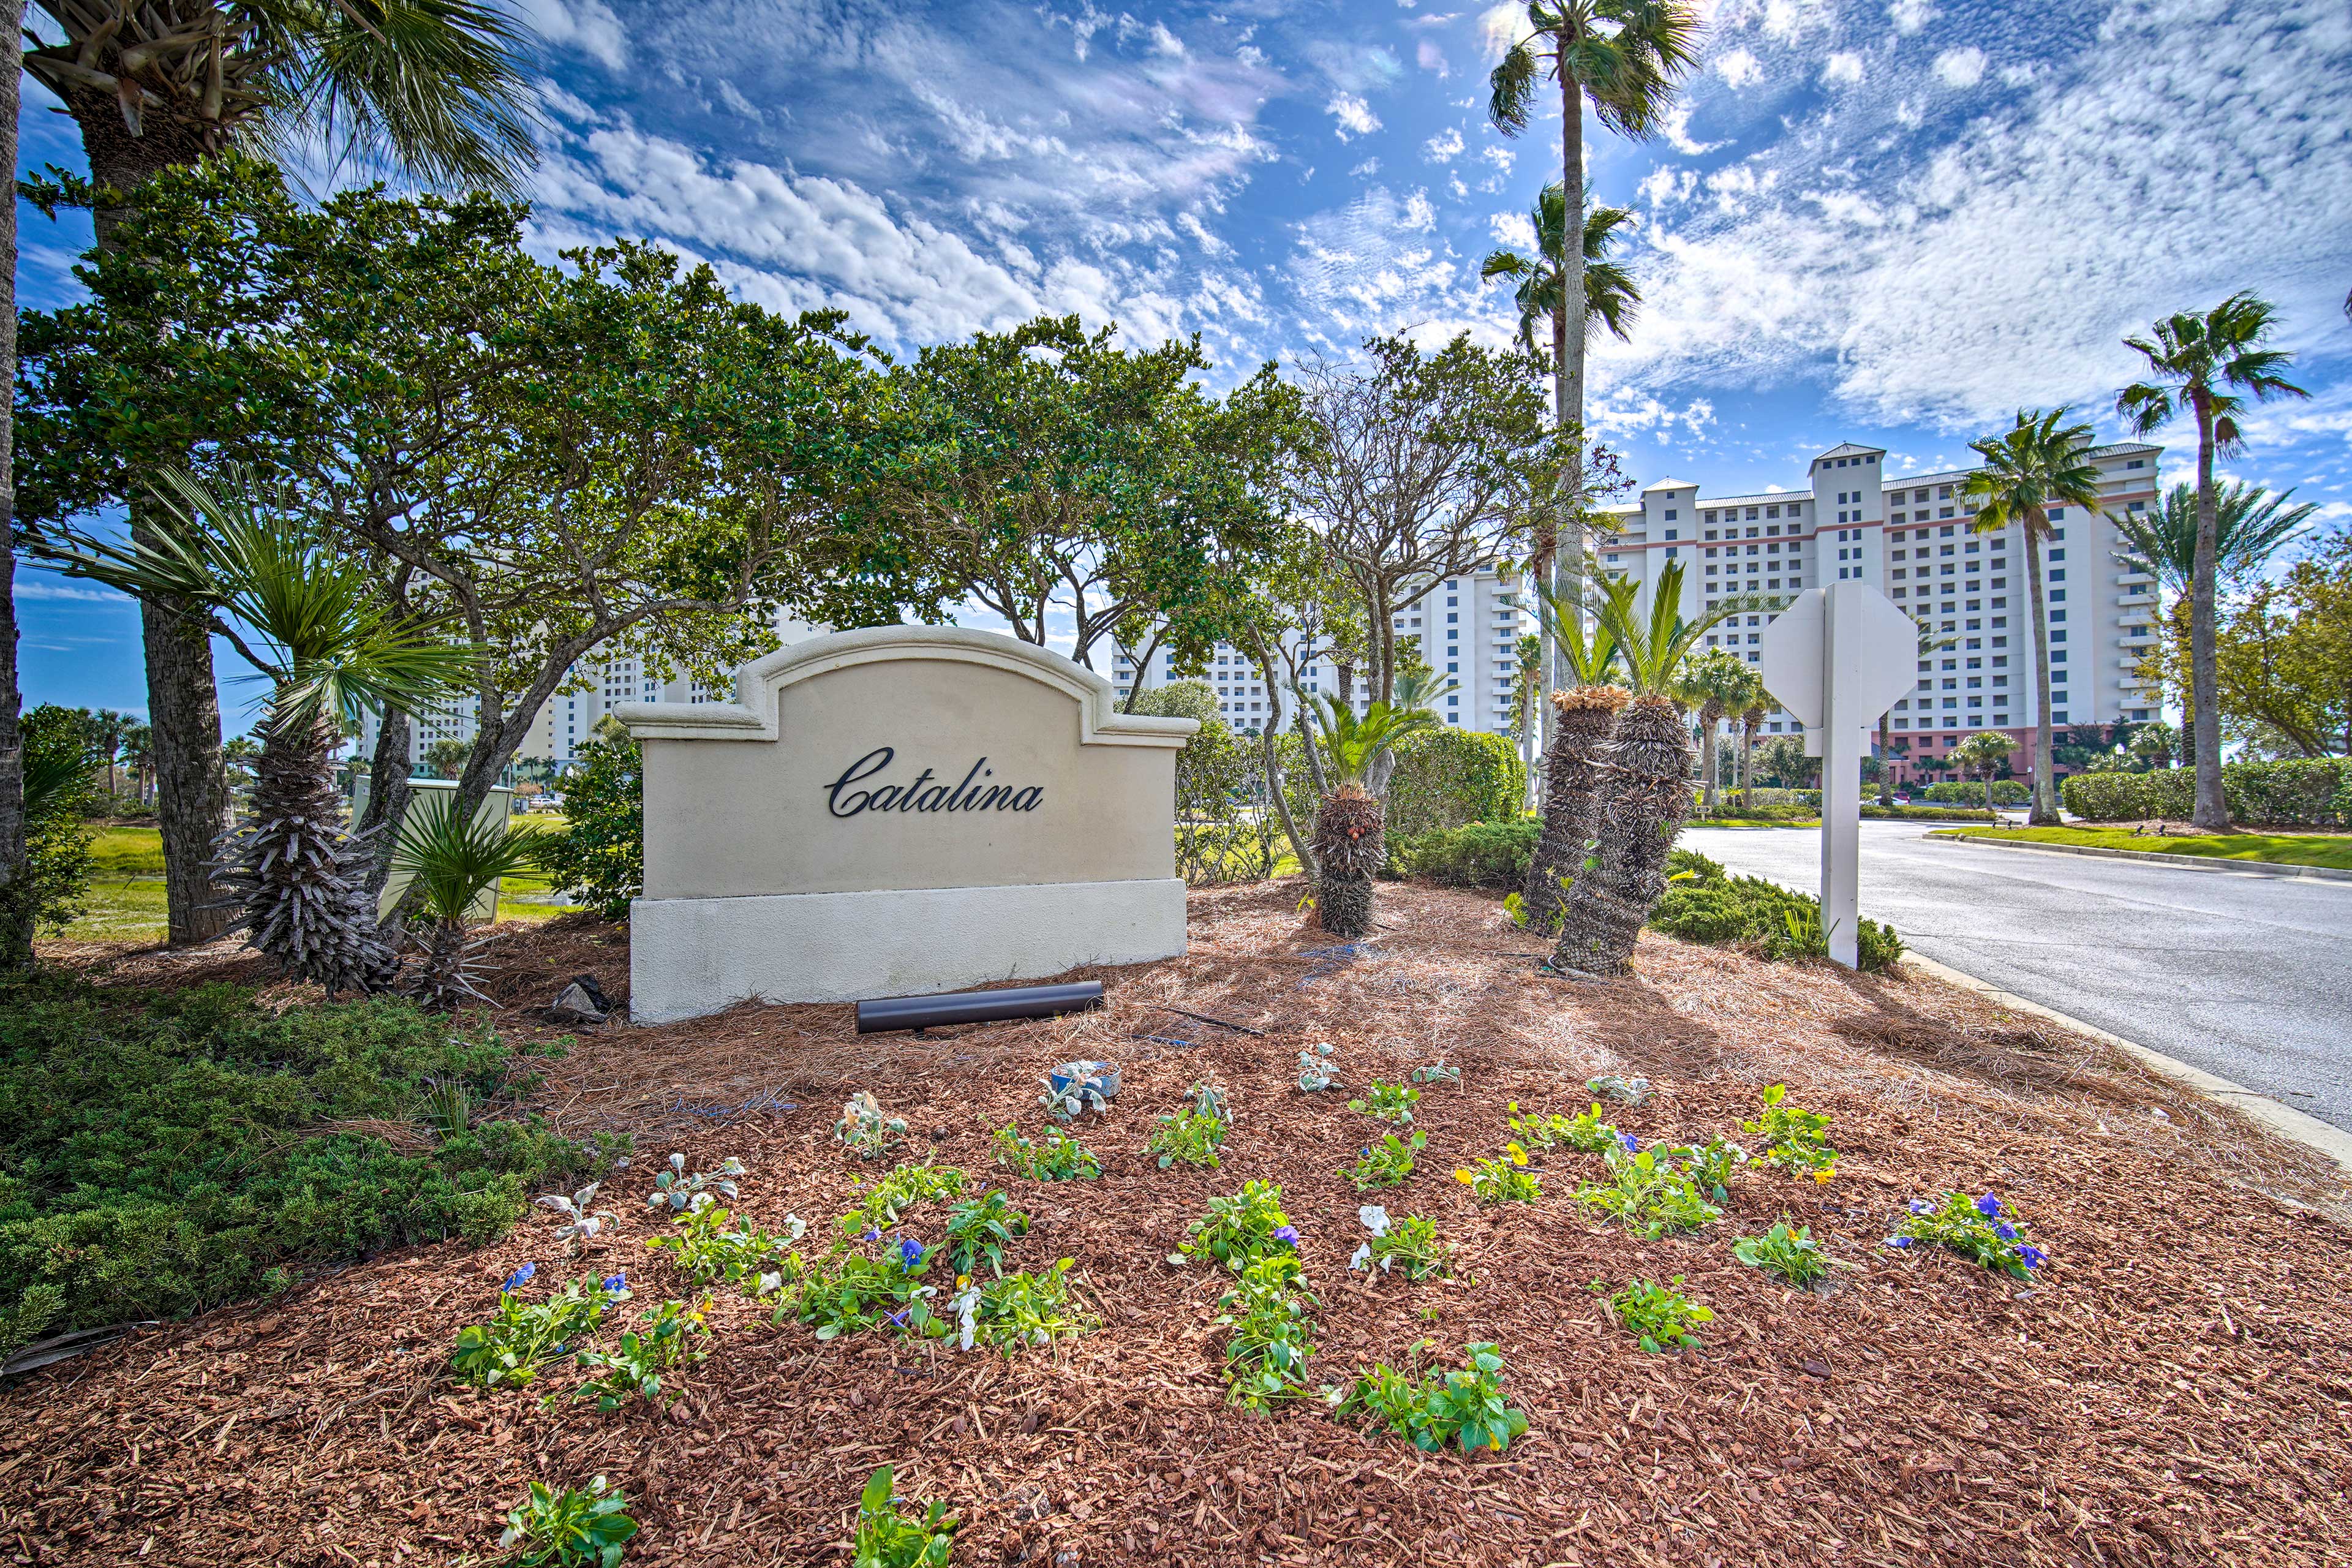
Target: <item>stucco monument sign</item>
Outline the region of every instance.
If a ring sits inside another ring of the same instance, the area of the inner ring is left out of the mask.
[[[1080,964],[1144,962],[1185,951],[1184,885],[1174,870],[1172,812],[1174,756],[1197,726],[1192,721],[1120,715],[1107,680],[1058,655],[994,634],[950,628],[887,627],[831,635],[794,644],[743,668],[733,704],[627,704],[615,712],[642,747],[646,885],[631,913],[631,1016],[650,1024],[709,1014],[745,1000],[832,1002],[937,992],[1056,973]]]

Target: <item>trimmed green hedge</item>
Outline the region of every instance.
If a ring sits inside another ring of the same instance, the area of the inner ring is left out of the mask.
[[[1520,815],[1526,780],[1525,766],[1507,737],[1448,726],[1410,735],[1396,747],[1396,766],[1386,791],[1386,832],[1409,837],[1477,822],[1507,822]]]
[[[2252,826],[2338,827],[2352,825],[2352,760],[2326,758],[2226,763],[2221,770],[2224,795],[2233,823]],[[2176,768],[2143,773],[2083,772],[2062,781],[2062,797],[2068,812],[2085,820],[2108,821],[2190,817],[2195,805],[2194,769]]]
[[[1986,823],[1997,822],[1997,815],[1979,808],[1970,809],[1959,806],[1921,805],[1882,807],[1873,803],[1864,803],[1860,815],[1866,819],[1895,819]]]
[[[1930,802],[1980,805],[1984,799],[1985,785],[1980,782],[1947,782],[1931,784],[1923,791],[1914,792],[1916,797]],[[1991,797],[1996,805],[2019,805],[2028,804],[2031,798],[2031,790],[2024,781],[2010,778],[1994,780],[1991,784]]]
[[[1768,960],[1825,954],[1816,899],[1757,878],[1728,876],[1723,866],[1696,852],[1677,848],[1670,852],[1669,870],[1677,876],[1651,912],[1648,923],[1652,930],[1697,943],[1752,946]],[[1858,935],[1860,967],[1866,971],[1883,970],[1902,956],[1903,943],[1890,926],[1864,919]]]
[[[1541,831],[1541,821],[1532,816],[1510,821],[1480,823],[1390,841],[1390,874],[1430,880],[1445,886],[1469,887],[1506,892],[1520,889]]]

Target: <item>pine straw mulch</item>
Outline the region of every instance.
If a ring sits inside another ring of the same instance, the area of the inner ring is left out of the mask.
[[[613,1477],[644,1525],[629,1561],[669,1564],[845,1563],[846,1523],[870,1468],[890,1461],[908,1496],[946,1498],[963,1518],[959,1563],[1394,1563],[2322,1564],[2352,1535],[2352,1227],[2315,1207],[2343,1195],[2334,1173],[2094,1044],[1921,977],[1866,978],[1644,938],[1639,982],[1580,986],[1543,975],[1496,904],[1464,893],[1384,885],[1378,938],[1347,949],[1300,925],[1291,885],[1196,894],[1187,957],[1116,972],[1102,1012],[931,1037],[854,1037],[847,1007],[744,1008],[681,1026],[586,1034],[539,1093],[567,1130],[635,1129],[641,1158],[607,1187],[624,1219],[586,1268],[629,1268],[642,1306],[677,1288],[646,1249],[649,1168],[672,1146],[700,1167],[734,1153],[751,1166],[740,1208],[765,1222],[839,1213],[865,1168],[827,1142],[842,1098],[867,1087],[916,1130],[908,1150],[1004,1184],[1040,1222],[1015,1261],[1074,1258],[1106,1324],[1081,1340],[1013,1358],[868,1337],[825,1342],[740,1299],[719,1300],[714,1350],[667,1415],[643,1406],[611,1415],[456,1387],[444,1370],[457,1330],[487,1315],[507,1270],[536,1259],[543,1289],[565,1268],[543,1210],[497,1247],[412,1248],[316,1279],[280,1300],[157,1331],[28,1378],[0,1398],[0,1547],[18,1562],[346,1564],[484,1561],[525,1481]],[[1164,1262],[1205,1200],[1253,1176],[1280,1181],[1321,1306],[1320,1376],[1494,1340],[1533,1430],[1507,1454],[1465,1460],[1337,1426],[1315,1405],[1259,1417],[1223,1404],[1210,1272]],[[1551,1158],[1538,1205],[1480,1211],[1450,1171],[1504,1142],[1503,1103],[1576,1110],[1597,1073],[1649,1076],[1655,1098],[1616,1117],[1645,1140],[1733,1131],[1768,1082],[1832,1115],[1841,1173],[1827,1188],[1756,1171],[1736,1187],[1727,1221],[1693,1239],[1643,1243],[1591,1224],[1570,1194],[1597,1161]],[[1388,1208],[1431,1215],[1465,1250],[1475,1283],[1417,1287],[1348,1274],[1361,1197],[1337,1173],[1370,1128],[1334,1093],[1296,1091],[1295,1053],[1329,1039],[1350,1088],[1443,1055],[1465,1079],[1422,1100],[1428,1155]],[[1038,1075],[1083,1056],[1119,1061],[1127,1079],[1111,1117],[1082,1131],[1108,1166],[1102,1182],[1040,1185],[989,1175],[988,1131],[1015,1118],[1034,1133]],[[1949,1257],[1883,1247],[1905,1200],[1953,1187],[2002,1193],[2054,1260],[2028,1289]],[[1678,1276],[1717,1313],[1700,1351],[1649,1357],[1609,1324],[1590,1282]],[[1223,1081],[1239,1118],[1220,1171],[1157,1170],[1140,1150],[1152,1120],[1199,1077]],[[1732,1258],[1730,1241],[1787,1213],[1851,1264],[1825,1294],[1792,1292]],[[545,977],[566,977],[615,934],[589,921],[512,943]],[[1250,1025],[1259,1038],[1155,1009],[1158,1002]]]

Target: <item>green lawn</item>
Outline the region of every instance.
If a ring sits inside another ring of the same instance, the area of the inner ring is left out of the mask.
[[[2352,836],[2231,834],[2200,837],[2160,837],[2094,827],[2068,826],[2061,827],[1990,827],[1956,829],[1935,837],[1997,838],[2104,848],[2352,869]]]

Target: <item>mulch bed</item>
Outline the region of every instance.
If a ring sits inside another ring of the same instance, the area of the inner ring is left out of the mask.
[[[1644,938],[1637,982],[1580,986],[1548,976],[1494,902],[1448,890],[1384,886],[1378,938],[1349,949],[1301,924],[1292,884],[1196,894],[1187,957],[1112,972],[1104,1011],[931,1037],[855,1037],[847,1007],[745,1007],[683,1026],[586,1033],[537,1093],[566,1131],[633,1130],[640,1156],[606,1188],[623,1222],[583,1267],[630,1269],[639,1310],[677,1288],[642,1243],[662,1226],[641,1201],[662,1154],[747,1162],[741,1211],[827,1223],[871,1170],[828,1142],[843,1098],[867,1088],[915,1130],[905,1155],[955,1163],[1039,1218],[1007,1266],[1074,1258],[1105,1326],[1077,1341],[1012,1357],[865,1335],[825,1343],[743,1299],[719,1299],[715,1348],[672,1409],[613,1414],[460,1388],[445,1371],[457,1330],[488,1314],[507,1271],[534,1259],[542,1289],[567,1269],[544,1210],[491,1248],[421,1247],[325,1274],[277,1300],[152,1331],[29,1377],[0,1396],[0,1551],[15,1562],[396,1565],[493,1560],[499,1517],[533,1478],[565,1485],[611,1476],[642,1523],[632,1563],[845,1563],[847,1524],[866,1474],[889,1461],[906,1496],[945,1498],[962,1518],[959,1563],[2314,1564],[2343,1561],[2352,1531],[2352,1241],[2336,1173],[2087,1041],[1921,977],[1873,978]],[[1315,1404],[1255,1416],[1224,1405],[1211,1315],[1222,1277],[1165,1262],[1206,1200],[1249,1177],[1279,1180],[1321,1308],[1318,1375],[1334,1383],[1430,1338],[1448,1365],[1467,1340],[1496,1341],[1533,1430],[1506,1454],[1468,1459],[1338,1426]],[[1613,1118],[1646,1140],[1733,1132],[1769,1082],[1832,1117],[1840,1174],[1825,1188],[1755,1169],[1735,1186],[1726,1221],[1692,1238],[1644,1243],[1594,1225],[1571,1194],[1598,1160],[1551,1156],[1539,1204],[1482,1211],[1451,1170],[1502,1145],[1504,1102],[1576,1111],[1599,1073],[1648,1076],[1654,1098]],[[1292,1082],[1299,1048],[1328,1039],[1349,1089],[1443,1056],[1465,1079],[1424,1092],[1425,1158],[1388,1209],[1429,1215],[1465,1250],[1475,1283],[1418,1286],[1349,1274],[1360,1195],[1339,1173],[1373,1124]],[[1091,1056],[1126,1069],[1112,1115],[1082,1126],[1106,1179],[1042,1185],[989,1173],[988,1132],[1012,1120],[1038,1132],[1037,1079],[1055,1062]],[[1906,1199],[1954,1188],[2000,1193],[2053,1258],[2029,1289],[1951,1257],[1884,1247]],[[1701,1350],[1653,1357],[1610,1325],[1591,1282],[1676,1276],[1717,1314]],[[1220,1170],[1158,1170],[1141,1150],[1154,1117],[1203,1077],[1224,1084],[1238,1119]],[[507,934],[518,1003],[583,970],[621,979],[625,939],[581,919]],[[1791,1291],[1732,1258],[1730,1242],[1787,1213],[1851,1264],[1823,1294]],[[239,961],[151,955],[113,963],[110,983],[180,981]],[[1262,1038],[1191,1020],[1155,1003],[1248,1024]],[[939,1215],[918,1210],[909,1230],[937,1240]]]

